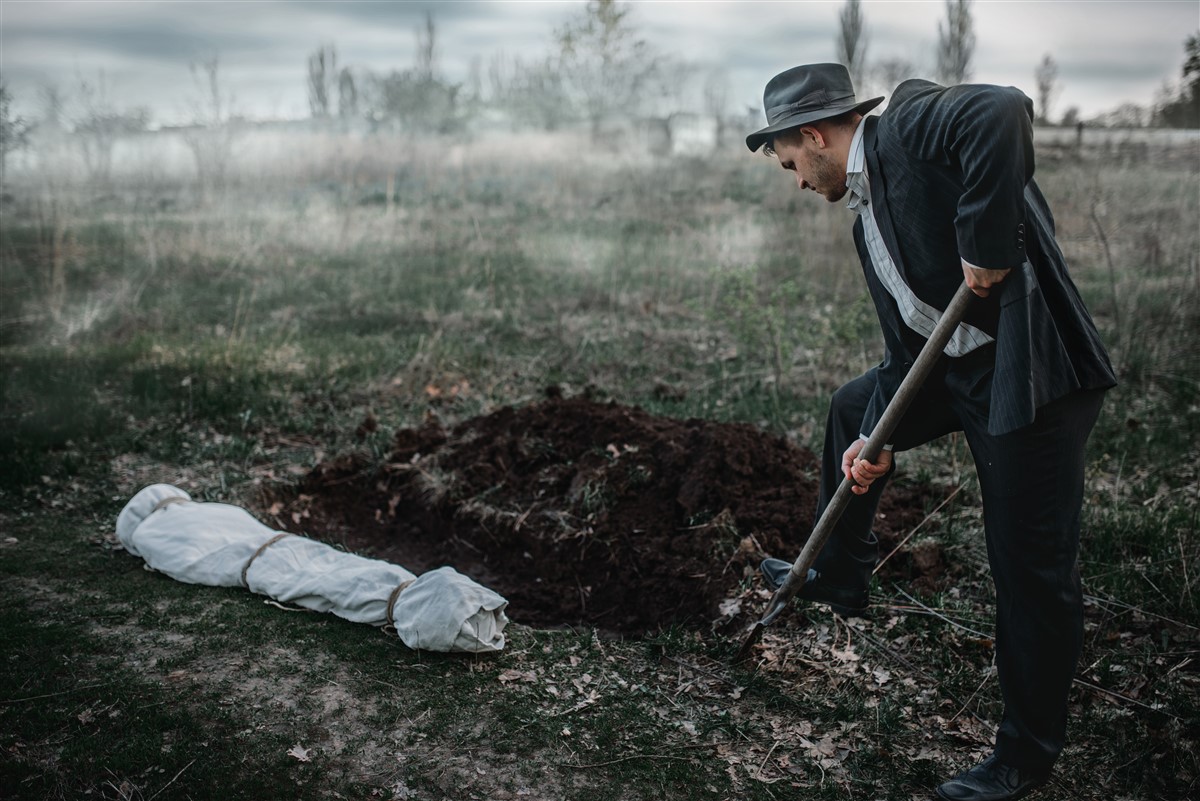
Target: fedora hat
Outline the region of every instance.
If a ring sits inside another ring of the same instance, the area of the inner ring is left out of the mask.
[[[777,75],[768,82],[764,92],[764,109],[769,125],[747,136],[746,143],[752,153],[773,139],[774,135],[782,131],[852,111],[864,114],[877,106],[885,98],[879,97],[860,102],[856,100],[852,80],[845,66],[833,62],[794,67]]]

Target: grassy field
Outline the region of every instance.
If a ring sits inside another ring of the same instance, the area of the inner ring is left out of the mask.
[[[286,170],[238,171],[230,185],[206,191],[151,169],[98,188],[47,173],[10,176],[0,229],[0,659],[0,797],[150,799],[365,798],[424,799],[916,799],[987,751],[1001,707],[992,663],[991,600],[973,470],[963,443],[954,437],[902,457],[899,478],[963,487],[908,546],[934,542],[965,577],[939,594],[918,594],[901,583],[876,583],[873,619],[848,623],[822,610],[795,610],[770,630],[757,663],[730,666],[737,639],[701,626],[668,630],[643,640],[609,640],[592,631],[513,628],[510,647],[493,659],[415,653],[377,631],[320,615],[288,614],[245,592],[177,585],[113,546],[113,522],[124,501],[144,484],[167,480],[198,497],[261,508],[264,489],[290,485],[321,459],[353,448],[384,455],[394,432],[435,414],[448,423],[538,398],[549,383],[671,415],[749,422],[817,448],[830,392],[879,358],[879,336],[850,237],[849,213],[800,194],[773,162],[739,152],[659,161],[602,153],[566,136],[529,142],[499,138],[448,147],[420,141],[336,143],[295,156]],[[1087,637],[1071,707],[1070,745],[1043,799],[1182,799],[1196,796],[1200,746],[1200,525],[1200,156],[1195,143],[1122,155],[1045,148],[1037,175],[1058,219],[1060,241],[1111,349],[1123,383],[1110,394],[1092,441],[1081,568],[1088,600]],[[380,427],[360,440],[354,428],[371,413]]]

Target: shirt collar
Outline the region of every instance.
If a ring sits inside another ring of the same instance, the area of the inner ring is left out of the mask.
[[[848,197],[847,208],[860,214],[870,202],[870,190],[865,157],[865,148],[864,133],[867,117],[864,116],[857,127],[850,144],[846,169],[847,179]]]

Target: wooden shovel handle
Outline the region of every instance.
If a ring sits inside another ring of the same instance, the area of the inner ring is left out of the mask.
[[[890,440],[900,421],[924,383],[953,333],[963,318],[973,296],[972,291],[964,282],[959,288],[862,449],[858,458],[873,462],[877,460],[885,444]],[[853,480],[845,477],[816,525],[802,551],[793,564],[784,582],[775,593],[761,621],[763,625],[770,623],[804,585],[809,571],[852,497]]]

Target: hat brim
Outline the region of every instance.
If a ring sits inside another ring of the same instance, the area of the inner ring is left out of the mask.
[[[751,152],[755,152],[780,132],[821,120],[837,116],[853,111],[864,115],[885,100],[883,96],[858,103],[831,106],[815,110],[797,113],[786,117],[773,124],[752,133],[746,137],[746,144]]]

